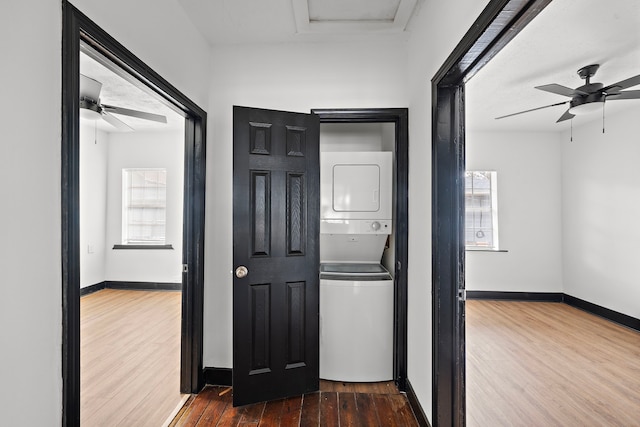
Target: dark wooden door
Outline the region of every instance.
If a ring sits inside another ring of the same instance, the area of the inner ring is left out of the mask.
[[[233,238],[234,277],[233,282],[233,398],[234,406],[301,394],[319,389],[319,118],[315,115],[238,107],[234,107]]]

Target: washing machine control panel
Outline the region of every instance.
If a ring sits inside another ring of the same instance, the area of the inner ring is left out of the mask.
[[[321,234],[391,234],[392,230],[392,220],[332,220],[321,220],[320,227]]]
[[[320,220],[320,234],[391,234],[391,225],[392,223],[390,219],[337,219],[332,219],[328,220]]]
[[[375,234],[391,234],[391,221],[387,220],[363,220],[360,225],[361,231],[364,234],[374,233]]]

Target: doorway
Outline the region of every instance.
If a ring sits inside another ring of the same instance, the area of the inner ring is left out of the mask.
[[[81,424],[117,424],[160,425],[188,395],[180,394],[180,334],[182,273],[184,149],[184,117],[157,100],[142,87],[130,83],[133,77],[87,45],[81,42],[80,63],[81,122],[80,127],[80,248],[81,376]]]
[[[433,300],[433,398],[432,421],[435,426],[462,426],[466,425],[465,364],[465,299],[464,269],[465,263],[464,222],[465,122],[465,82],[469,79],[548,5],[551,0],[491,0],[471,28],[432,79],[432,195],[432,241],[433,249],[432,266]]]
[[[80,69],[79,58],[81,43],[86,44],[133,77],[129,82],[149,88],[155,97],[184,118],[184,196],[181,281],[183,285],[181,330],[180,389],[183,393],[197,392],[203,386],[202,369],[202,302],[204,267],[204,192],[206,113],[68,2],[63,1],[62,140],[62,266],[63,316],[62,358],[63,362],[63,425],[79,425],[80,421],[80,195],[79,151]]]
[[[393,316],[394,320],[393,335],[393,379],[399,390],[403,392],[407,390],[407,272],[408,250],[408,167],[409,151],[408,128],[408,110],[404,108],[380,108],[378,109],[313,109],[312,113],[319,116],[321,125],[332,124],[359,124],[372,123],[392,125],[395,134],[391,138],[393,146],[388,148],[395,153],[395,166],[393,180],[395,185],[394,192],[394,199],[392,216],[395,222],[394,240],[391,250],[395,255],[393,265],[389,265],[389,270],[394,278],[394,291]]]

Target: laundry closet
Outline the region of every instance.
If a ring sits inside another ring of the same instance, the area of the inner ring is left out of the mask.
[[[393,216],[395,203],[396,132],[394,123],[322,123],[320,129],[320,191],[321,195],[320,238],[320,379],[361,383],[393,380],[394,334],[394,280],[396,220]]]

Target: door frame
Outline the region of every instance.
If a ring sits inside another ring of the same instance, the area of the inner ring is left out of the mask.
[[[205,170],[206,112],[158,74],[66,0],[62,0],[62,70],[61,207],[62,275],[62,426],[75,426],[80,424],[80,289],[79,142],[79,56],[81,40],[86,43],[148,87],[166,104],[185,117],[185,137],[183,243],[183,262],[187,270],[182,276],[181,366],[180,391],[184,393],[198,392],[204,384],[202,364],[204,255],[205,187]]]
[[[394,363],[393,373],[394,380],[400,391],[406,391],[407,387],[407,278],[408,256],[408,181],[409,173],[408,108],[373,108],[371,109],[311,109],[312,113],[320,116],[320,123],[395,123],[396,191],[396,202],[393,213],[396,223],[395,259],[394,278],[395,289],[394,294]]]
[[[433,288],[432,307],[433,324],[432,345],[432,389],[433,393],[432,422],[434,426],[466,426],[465,357],[465,344],[464,275],[465,269],[464,212],[465,132],[465,83],[474,75],[549,4],[552,0],[491,0],[431,81],[432,85],[432,284]]]

